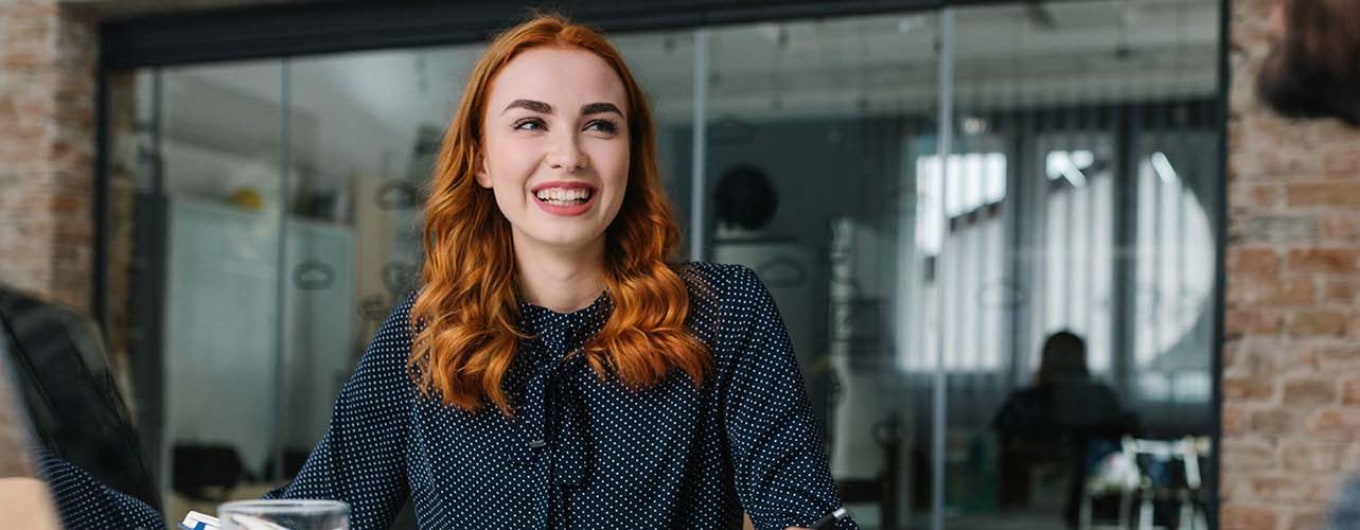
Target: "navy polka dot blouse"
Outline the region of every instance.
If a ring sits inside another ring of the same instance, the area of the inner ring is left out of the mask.
[[[716,371],[701,389],[679,370],[661,383],[643,391],[626,390],[613,376],[601,381],[580,356],[566,356],[600,329],[613,308],[607,292],[585,309],[565,314],[522,303],[522,326],[530,335],[504,384],[517,414],[508,419],[491,406],[474,415],[419,395],[405,368],[412,340],[408,324],[410,297],[390,314],[337,399],[329,429],[292,482],[267,497],[339,499],[351,504],[353,529],[385,529],[409,497],[422,529],[738,529],[745,511],[760,530],[808,525],[840,506],[788,335],[771,297],[752,270],[739,266],[692,263],[679,267],[692,295],[691,330],[712,349]],[[43,461],[69,528],[163,528],[159,514],[137,500],[106,489],[75,468],[47,456]],[[848,519],[837,528],[858,528]]]

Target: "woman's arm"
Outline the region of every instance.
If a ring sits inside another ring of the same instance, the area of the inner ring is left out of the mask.
[[[49,488],[64,528],[68,530],[102,530],[113,529],[163,530],[165,525],[160,512],[139,499],[119,492],[105,486],[80,468],[52,454],[42,447],[36,447],[32,450],[36,456],[40,473]]]
[[[753,271],[745,267],[739,267],[725,290],[723,317],[733,325],[732,350],[723,362],[727,363],[725,380],[720,381],[725,427],[738,497],[758,530],[779,529],[809,525],[842,506],[827,464],[823,443],[817,430],[803,380],[787,331],[769,292]],[[858,529],[854,522],[845,519],[835,528]]]

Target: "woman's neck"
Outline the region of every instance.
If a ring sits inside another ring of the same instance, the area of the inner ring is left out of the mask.
[[[561,313],[567,313],[587,307],[596,300],[604,289],[603,242],[585,251],[561,252],[539,248],[524,248],[516,244],[517,278],[521,295],[528,302]]]

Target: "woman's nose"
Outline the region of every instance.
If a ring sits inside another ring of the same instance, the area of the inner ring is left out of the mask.
[[[574,137],[558,138],[553,145],[548,157],[548,162],[552,168],[573,171],[584,169],[588,164],[588,158],[582,150]]]

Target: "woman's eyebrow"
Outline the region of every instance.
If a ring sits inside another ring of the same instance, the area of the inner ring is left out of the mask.
[[[617,106],[612,103],[604,102],[598,102],[596,103],[591,103],[583,106],[581,111],[583,115],[588,115],[606,113],[612,112],[617,114],[621,117],[623,117],[623,113]]]
[[[524,99],[517,99],[509,104],[503,111],[502,114],[513,108],[523,108],[535,112],[545,114],[551,114],[553,110],[551,105],[539,101]]]

